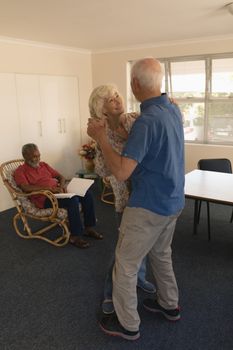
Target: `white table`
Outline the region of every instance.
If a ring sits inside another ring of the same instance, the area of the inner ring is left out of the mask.
[[[209,202],[221,203],[222,204],[233,205],[233,174],[212,171],[194,170],[185,175],[185,195],[187,198],[191,198],[195,200],[194,219],[194,227],[193,229],[195,234],[197,230],[198,216],[198,201],[201,200]],[[208,216],[208,236],[210,240],[210,229],[209,214]]]

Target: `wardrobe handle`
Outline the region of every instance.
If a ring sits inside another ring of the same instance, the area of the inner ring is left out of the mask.
[[[38,124],[39,136],[42,137],[42,121],[38,121]]]
[[[61,133],[62,133],[62,120],[60,119],[58,119],[58,132]]]
[[[66,122],[65,118],[62,119],[63,125],[63,133],[66,133]]]

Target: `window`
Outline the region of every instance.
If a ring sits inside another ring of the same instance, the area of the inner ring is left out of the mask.
[[[160,59],[164,68],[165,74],[163,82],[162,91],[167,92],[169,96],[175,99],[181,110],[184,120],[184,127],[185,141],[193,143],[224,144],[233,144],[233,53],[231,54],[220,55],[198,56]],[[128,100],[129,110],[139,110],[139,104],[130,91]]]

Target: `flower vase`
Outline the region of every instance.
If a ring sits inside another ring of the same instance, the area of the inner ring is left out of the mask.
[[[85,167],[87,172],[89,173],[93,173],[95,168],[95,165],[93,160],[92,159],[89,159],[85,160]]]

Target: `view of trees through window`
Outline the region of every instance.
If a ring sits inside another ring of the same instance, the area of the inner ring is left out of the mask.
[[[211,55],[207,56],[170,58],[160,60],[164,68],[165,75],[162,87],[162,92],[167,92],[169,97],[173,97],[179,106],[183,115],[185,140],[187,142],[202,143],[210,143],[233,144],[233,53],[225,55]],[[128,102],[130,111],[134,111],[139,109],[139,104],[130,92]]]

